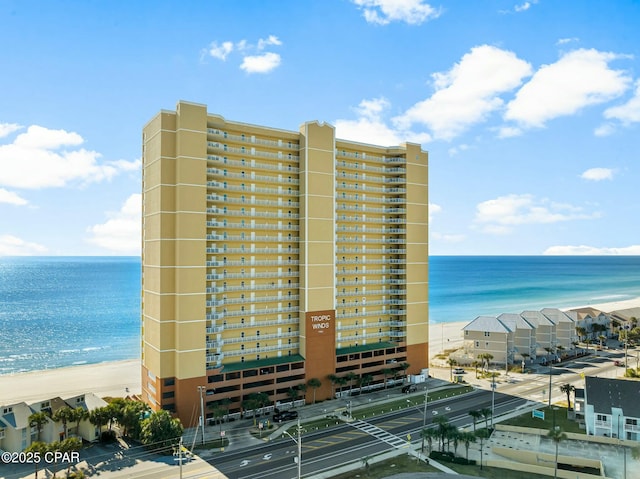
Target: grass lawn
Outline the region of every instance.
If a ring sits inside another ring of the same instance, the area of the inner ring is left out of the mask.
[[[567,407],[553,406],[550,409],[548,406],[540,409],[545,412],[545,419],[533,418],[530,412],[501,422],[501,424],[550,430],[554,424],[554,413],[553,408],[558,408],[555,412],[555,425],[560,427],[564,431],[574,433],[585,434],[585,430],[579,428],[577,422],[572,420],[567,419]]]
[[[363,466],[351,472],[333,476],[332,479],[350,479],[363,478],[380,479],[406,472],[438,472],[439,470],[407,455],[403,455],[378,463],[370,465],[368,473]],[[451,465],[447,463],[447,466],[459,473],[473,476],[494,479],[548,479],[548,476],[537,475],[528,473],[501,469],[484,467],[481,472],[479,465],[473,466]]]

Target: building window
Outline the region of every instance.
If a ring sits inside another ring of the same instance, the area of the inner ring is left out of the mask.
[[[490,337],[490,332],[485,331],[484,334],[485,337]]]

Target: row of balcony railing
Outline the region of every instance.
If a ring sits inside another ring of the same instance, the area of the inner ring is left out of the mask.
[[[258,242],[281,243],[295,243],[299,242],[299,236],[291,236],[290,232],[287,236],[281,234],[277,236],[266,236],[256,235],[252,232],[249,234],[242,233],[238,235],[234,235],[228,234],[226,231],[222,233],[210,233],[205,236],[206,240],[211,241],[245,241]]]
[[[300,202],[289,199],[284,199],[281,197],[276,200],[261,199],[257,199],[253,197],[247,199],[244,195],[239,197],[230,196],[223,194],[224,195],[214,194],[207,194],[207,201],[212,202],[218,202],[251,205],[268,206],[294,208],[298,208]]]
[[[300,298],[298,294],[293,294],[289,295],[267,296],[258,296],[239,298],[223,298],[206,301],[206,307],[217,307],[232,304],[261,303],[273,302],[296,301]]]
[[[290,212],[285,213],[281,212],[265,211],[255,211],[243,209],[239,210],[214,207],[210,207],[206,210],[208,214],[227,216],[248,217],[250,218],[255,217],[281,219],[299,219],[299,214]]]
[[[274,230],[299,231],[299,225],[290,223],[284,224],[259,223],[249,222],[249,223],[242,221],[239,223],[227,221],[226,219],[223,220],[207,220],[206,226],[210,228],[239,229]]]
[[[209,281],[215,281],[229,279],[243,279],[266,278],[298,277],[300,273],[296,270],[292,270],[287,272],[281,271],[251,272],[234,272],[212,273],[207,274],[206,279]]]
[[[338,191],[343,190],[355,190],[367,192],[390,194],[401,194],[406,193],[406,188],[396,187],[375,187],[364,184],[352,183],[348,183],[336,181],[336,188]]]
[[[252,144],[258,144],[275,148],[286,148],[295,150],[299,150],[299,143],[296,141],[279,139],[275,140],[260,138],[254,136],[256,135],[250,135],[248,136],[243,134],[239,135],[226,132],[226,131],[214,128],[208,128],[207,133],[219,139],[226,139],[237,142],[244,142]]]
[[[207,144],[208,148],[214,151],[221,151],[246,156],[254,156],[271,159],[292,161],[299,162],[299,156],[291,153],[284,153],[280,152],[276,153],[257,149],[254,147],[241,147],[229,146],[228,144],[221,142],[209,141]]]
[[[382,173],[387,174],[406,174],[406,168],[398,166],[374,166],[370,164],[362,162],[360,163],[351,162],[346,160],[336,160],[335,163],[336,170],[346,169],[370,172]]]
[[[387,274],[402,275],[406,274],[406,270],[403,268],[397,268],[387,269],[383,267],[382,269],[347,269],[345,268],[336,270],[336,276],[367,275],[374,275]]]
[[[298,265],[300,260],[286,259],[288,260],[256,260],[254,259],[244,260],[210,260],[206,261],[206,266],[209,267],[243,266],[281,266]]]
[[[254,171],[250,171],[248,175],[244,171],[240,172],[228,171],[223,169],[211,168],[207,168],[208,175],[216,176],[220,176],[224,178],[230,178],[235,179],[257,181],[271,183],[281,183],[298,185],[299,183],[298,179],[294,178],[290,175],[286,177],[281,176],[277,177],[268,175],[256,175]]]
[[[205,249],[208,254],[280,254],[299,254],[299,248],[294,248],[290,247],[286,248],[281,246],[277,248],[264,247],[260,248],[252,247],[247,248],[243,246],[239,248],[232,248],[224,246],[222,247],[216,247],[210,246]]]
[[[230,357],[242,356],[246,354],[259,353],[274,351],[281,351],[299,348],[299,344],[297,341],[296,343],[277,345],[266,346],[258,348],[247,348],[235,350],[225,351],[224,354]]]
[[[286,283],[286,284],[271,282],[273,283],[261,284],[245,285],[244,282],[239,285],[224,285],[210,286],[206,288],[206,292],[212,294],[227,292],[248,291],[264,291],[273,290],[296,289],[300,287],[299,283]]]
[[[214,181],[207,181],[207,187],[210,188],[249,193],[256,193],[270,195],[280,195],[297,197],[299,194],[299,190],[289,187],[285,190],[283,187],[273,188],[257,187],[252,183],[248,185],[246,184],[230,184],[226,182]]]
[[[394,157],[378,156],[371,154],[352,152],[339,149],[336,152],[336,156],[341,157],[350,158],[354,158],[364,160],[371,162],[377,162],[387,164],[402,164],[406,163],[406,158],[402,157]]]
[[[213,155],[208,155],[207,159],[216,165],[226,165],[230,167],[249,168],[252,170],[279,171],[297,174],[299,173],[299,168],[291,165],[291,164],[284,165],[280,162],[276,164],[257,162],[254,160],[248,161],[244,159],[239,160],[229,159],[225,156]]]
[[[382,213],[394,215],[399,215],[406,214],[406,208],[398,207],[383,207],[381,208],[375,207],[365,204],[361,206],[356,204],[357,205],[345,204],[339,203],[336,208],[337,211],[347,210],[348,211],[356,211],[364,213]]]

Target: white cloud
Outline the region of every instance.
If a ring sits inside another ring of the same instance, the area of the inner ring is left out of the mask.
[[[613,123],[607,122],[594,129],[594,135],[599,137],[603,137],[608,136],[612,134],[616,131],[615,125]]]
[[[280,55],[272,52],[268,52],[260,55],[250,56],[245,56],[241,65],[240,68],[248,73],[266,73],[270,72],[279,66],[281,62],[281,58]]]
[[[433,220],[434,215],[438,214],[442,211],[442,207],[440,205],[432,203],[429,203],[429,222],[430,224]]]
[[[0,123],[0,138],[6,137],[7,136],[16,131],[17,131],[22,128],[22,126],[17,124],[9,123]]]
[[[22,239],[12,235],[4,234],[6,235],[0,235],[0,256],[26,256],[43,254],[47,252],[47,248],[44,246],[37,243],[28,242],[23,240]]]
[[[607,52],[601,52],[594,49],[578,49],[565,54],[555,63],[542,66],[534,75],[531,80],[518,91],[515,98],[508,104],[504,119],[518,122],[521,126],[532,127],[543,127],[546,122],[557,117],[574,114],[585,107],[606,102],[623,94],[629,86],[630,78],[623,71],[610,69],[608,63],[626,56]]]
[[[604,117],[608,119],[615,119],[625,124],[640,122],[640,80],[638,80],[635,85],[636,89],[633,97],[629,101],[622,105],[609,108],[604,112]]]
[[[579,38],[575,37],[571,37],[569,38],[560,38],[556,43],[556,45],[564,45],[570,43],[579,42]]]
[[[21,197],[15,193],[2,188],[0,188],[0,203],[6,203],[20,206],[28,204],[28,201]]]
[[[440,10],[434,8],[422,0],[352,0],[352,2],[363,10],[363,15],[368,23],[373,23],[381,25],[386,25],[394,21],[404,22],[413,25],[418,25],[423,23],[428,20],[436,18],[441,14]]]
[[[267,39],[259,39],[258,42],[257,46],[258,50],[263,50],[266,46],[273,45],[278,46],[282,45],[282,42],[274,35],[269,35]]]
[[[527,1],[519,5],[514,6],[514,10],[517,12],[521,12],[529,10],[532,4],[532,3]]]
[[[34,125],[28,128],[26,132],[18,135],[12,143],[0,145],[0,185],[18,188],[31,188],[62,187],[73,181],[77,181],[83,184],[111,179],[120,172],[139,168],[139,160],[134,162],[120,161],[99,163],[100,153],[77,147],[84,142],[79,134],[62,130],[54,130]]]
[[[501,138],[508,138],[520,136],[523,132],[520,128],[508,126],[503,126],[498,129],[498,137]]]
[[[460,153],[470,149],[472,147],[467,144],[460,144],[460,145],[453,147],[449,148],[448,151],[449,156],[453,157]]]
[[[462,234],[444,234],[433,232],[431,235],[432,239],[448,243],[458,243],[464,241],[466,238],[466,236]]]
[[[88,241],[112,252],[120,254],[127,254],[136,255],[140,254],[141,242],[141,217],[142,199],[140,194],[133,194],[126,200],[121,209],[117,212],[106,213],[110,218],[104,223],[95,225],[88,228],[88,232],[92,234]]]
[[[436,138],[448,140],[460,134],[472,125],[482,121],[492,112],[503,106],[503,100],[497,95],[517,88],[522,82],[523,78],[531,74],[531,66],[511,52],[487,45],[475,47],[447,72],[432,74],[435,92],[431,97],[416,104],[394,120],[397,125],[405,128],[414,123],[423,123],[431,129]]]
[[[362,100],[357,108],[354,108],[358,118],[354,120],[339,119],[334,122],[337,137],[344,138],[365,143],[378,144],[393,146],[406,142],[424,143],[431,140],[430,135],[423,133],[417,133],[407,130],[399,129],[395,129],[388,126],[383,117],[385,112],[390,108],[390,103],[383,97],[367,100]]]
[[[607,168],[592,168],[583,172],[580,176],[582,179],[594,181],[609,180],[613,179],[614,170]]]
[[[226,41],[219,44],[215,41],[210,44],[208,51],[209,55],[220,60],[225,61],[228,55],[232,52],[234,47],[232,41]]]
[[[596,247],[583,245],[575,246],[565,245],[567,246],[553,246],[546,249],[543,253],[545,255],[599,255],[640,255],[640,245],[633,245],[625,247]]]
[[[576,220],[599,218],[599,213],[584,213],[582,208],[566,204],[552,202],[547,199],[538,199],[528,194],[512,194],[481,202],[476,207],[476,216],[473,222],[478,225],[482,231],[495,234],[505,234],[510,232],[514,226],[529,224],[545,224]]]

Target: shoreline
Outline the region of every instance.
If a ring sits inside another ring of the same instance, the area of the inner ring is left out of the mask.
[[[122,397],[128,394],[141,394],[141,359],[129,359],[89,364],[75,365],[58,368],[0,375],[0,405],[14,404],[23,401],[28,403],[58,397],[66,398],[89,391],[101,397],[106,396]],[[429,362],[442,351],[461,347],[463,343],[462,328],[475,318],[471,318],[467,321],[449,322],[431,322],[429,326]],[[608,313],[612,311],[640,307],[640,296],[632,299],[592,304],[561,309],[565,311],[585,307],[589,307]]]

